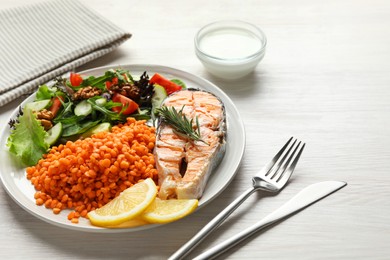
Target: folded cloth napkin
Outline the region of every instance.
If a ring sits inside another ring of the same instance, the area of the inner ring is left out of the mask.
[[[83,64],[110,52],[132,36],[129,34],[75,0],[54,0],[36,4],[0,11],[0,107],[24,94],[32,93],[38,86]]]

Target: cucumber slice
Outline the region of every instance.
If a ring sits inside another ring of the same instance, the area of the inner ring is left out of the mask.
[[[34,111],[40,111],[48,107],[51,103],[51,99],[46,99],[44,100],[36,101],[29,103],[26,104],[25,108]]]
[[[62,124],[63,123],[59,122],[50,129],[47,132],[48,135],[45,138],[45,142],[50,146],[52,146],[60,137],[62,133],[62,128],[63,130]]]
[[[157,84],[154,84],[154,94],[153,94],[151,102],[152,102],[152,112],[155,113],[156,109],[160,107],[164,99],[168,96],[166,91],[165,88]]]
[[[111,131],[111,124],[107,122],[106,122],[98,124],[94,127],[93,127],[81,135],[82,138],[86,138],[92,136],[94,134],[101,132],[107,132]]]
[[[104,106],[107,102],[108,101],[104,98],[100,98],[95,101],[96,105],[100,106],[100,107]]]
[[[182,89],[186,89],[186,84],[182,81],[179,79],[171,79],[171,82],[173,82],[178,85],[182,87]]]
[[[78,104],[76,106],[74,110],[74,114],[78,116],[86,116],[93,112],[91,111],[93,110],[91,104],[89,104],[85,99]]]

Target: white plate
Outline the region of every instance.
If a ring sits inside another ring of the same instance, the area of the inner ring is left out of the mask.
[[[235,106],[229,97],[220,89],[209,81],[183,71],[167,67],[154,65],[121,65],[120,67],[124,69],[129,70],[131,75],[141,75],[145,70],[150,77],[155,73],[159,73],[169,78],[177,78],[182,80],[186,84],[188,88],[199,88],[210,91],[219,97],[223,102],[225,106],[227,119],[227,143],[226,152],[223,160],[216,170],[211,176],[204,193],[199,202],[199,208],[204,206],[222,192],[232,180],[239,166],[243,156],[245,145],[245,133],[243,123],[239,114]],[[70,210],[64,210],[58,215],[53,214],[51,209],[47,209],[43,206],[36,206],[34,197],[35,189],[26,177],[25,168],[14,159],[13,155],[9,153],[6,144],[10,131],[8,125],[4,124],[5,125],[1,133],[1,142],[0,157],[2,161],[0,168],[0,177],[6,190],[13,199],[23,208],[32,214],[49,223],[74,230],[109,233],[114,232],[127,232],[148,229],[158,225],[148,225],[130,228],[113,229],[109,229],[92,226],[87,219],[80,218],[80,224],[73,224],[66,218]],[[97,68],[81,72],[83,75],[102,75],[106,70],[117,67],[110,66]],[[35,97],[35,93],[22,103],[22,107],[25,103],[32,101]],[[18,108],[12,113],[11,118],[15,118],[18,112]]]

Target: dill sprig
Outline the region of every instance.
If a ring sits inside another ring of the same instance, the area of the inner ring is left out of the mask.
[[[195,141],[200,141],[207,144],[201,137],[200,129],[197,115],[196,117],[196,131],[193,127],[193,119],[188,119],[183,113],[184,106],[178,111],[173,107],[164,106],[157,109],[157,114],[160,116],[161,120],[173,127],[176,132],[185,136],[186,137]]]

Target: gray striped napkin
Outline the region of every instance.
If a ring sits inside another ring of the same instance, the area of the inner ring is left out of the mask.
[[[22,95],[32,93],[40,85],[81,65],[108,53],[132,36],[121,29],[75,0],[54,0],[31,5],[0,11],[0,107]]]

